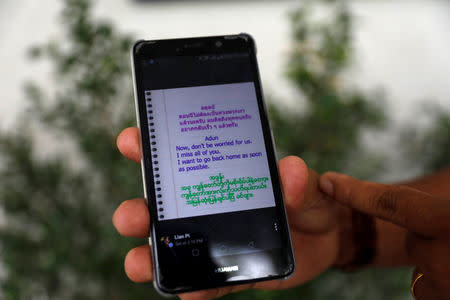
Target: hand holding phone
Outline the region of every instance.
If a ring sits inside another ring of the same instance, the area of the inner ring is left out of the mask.
[[[137,43],[133,49],[133,59],[137,112],[140,135],[135,133],[135,139],[141,138],[141,150],[133,153],[142,153],[142,164],[145,190],[151,222],[145,233],[151,232],[154,277],[157,289],[164,293],[177,293],[240,284],[255,284],[260,281],[284,278],[294,272],[294,263],[271,136],[261,90],[253,41],[248,35],[141,42]],[[299,182],[290,182],[300,193],[287,204],[295,208],[312,209],[315,202],[302,202],[308,176],[303,173]],[[295,278],[284,283],[258,283],[262,287],[280,287],[303,280],[301,272],[297,272]],[[301,160],[291,157],[292,168],[286,172],[308,172]],[[147,258],[140,254],[141,266],[149,267],[150,255],[147,247],[134,251],[134,256],[141,251],[147,251]],[[305,222],[297,216],[293,218],[294,228],[305,229]],[[295,246],[308,240],[294,232]],[[321,260],[312,269],[313,273],[323,265],[329,265],[329,260]],[[125,137],[125,132],[117,142],[125,155],[130,153],[120,141]],[[329,209],[321,209],[323,215],[333,219]],[[314,249],[315,254],[330,249],[329,245],[321,249]],[[317,258],[310,256],[308,262],[302,262],[307,266]],[[336,236],[324,234],[329,242]],[[295,249],[301,254],[303,245]],[[312,274],[309,269],[302,274]],[[116,227],[122,227],[115,221]]]

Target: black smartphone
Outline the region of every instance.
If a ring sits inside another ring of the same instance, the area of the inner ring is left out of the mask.
[[[143,159],[142,168],[145,195],[151,217],[150,242],[152,246],[155,286],[162,293],[173,294],[230,285],[285,278],[294,272],[295,265],[278,172],[272,136],[264,103],[256,57],[255,42],[249,34],[143,41],[136,42],[132,49],[132,57],[137,117],[141,135]]]

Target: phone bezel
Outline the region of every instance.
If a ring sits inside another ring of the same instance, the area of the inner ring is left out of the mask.
[[[175,294],[197,290],[269,280],[286,278],[295,272],[295,264],[290,235],[279,177],[273,137],[270,127],[263,95],[256,55],[256,48],[253,38],[247,34],[240,34],[236,35],[218,36],[146,41],[142,40],[136,42],[131,49],[132,67],[137,121],[141,137],[141,145],[143,156],[141,162],[142,173],[145,197],[148,202],[148,207],[151,219],[150,227],[151,235],[149,239],[152,248],[156,288],[164,294]],[[224,281],[211,284],[176,288],[167,288],[160,283],[157,242],[155,241],[159,223],[165,221],[158,221],[156,206],[156,195],[153,183],[153,177],[152,158],[149,151],[150,145],[147,122],[145,101],[142,96],[144,89],[142,85],[142,73],[137,63],[141,57],[146,57],[151,53],[152,57],[163,56],[172,56],[195,55],[218,53],[227,53],[241,50],[248,51],[255,77],[254,81],[267,155],[275,197],[276,209],[280,222],[280,231],[285,249],[286,261],[290,262],[286,267],[286,271],[274,276],[258,278],[232,282]],[[216,46],[219,41],[221,43],[220,47]]]

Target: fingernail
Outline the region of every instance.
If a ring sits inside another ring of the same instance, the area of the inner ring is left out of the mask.
[[[334,188],[332,182],[328,179],[324,177],[321,177],[319,181],[319,186],[322,191],[326,194],[331,197],[334,195]]]

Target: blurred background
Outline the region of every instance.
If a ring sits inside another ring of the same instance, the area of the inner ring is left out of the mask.
[[[130,247],[143,244],[144,240],[123,238],[112,228],[111,217],[114,210],[124,199],[142,196],[139,166],[121,157],[115,146],[115,138],[122,128],[135,125],[129,56],[129,48],[133,40],[226,34],[248,32],[256,39],[261,73],[279,156],[298,155],[319,172],[333,170],[372,180],[392,182],[413,178],[450,164],[450,2],[433,0],[347,1],[226,1],[40,0],[0,0],[0,299],[160,299],[150,284],[133,284],[127,279],[123,269],[123,259]],[[330,270],[313,281],[294,289],[276,292],[250,291],[228,296],[224,299],[409,299],[410,269],[377,269],[348,274]]]

